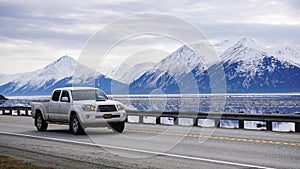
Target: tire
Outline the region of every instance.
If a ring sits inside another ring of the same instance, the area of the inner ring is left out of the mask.
[[[70,126],[70,130],[72,134],[77,135],[83,135],[85,134],[84,130],[81,125],[79,120],[76,114],[73,114],[71,117]]]
[[[43,118],[42,114],[39,112],[38,112],[35,117],[35,126],[36,126],[38,131],[46,131],[48,127],[48,123],[46,123],[46,122]]]
[[[124,131],[125,127],[125,121],[121,122],[115,123],[111,123],[110,125],[114,132],[121,133]]]

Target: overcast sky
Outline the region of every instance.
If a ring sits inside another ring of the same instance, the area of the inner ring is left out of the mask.
[[[103,1],[95,0],[88,0],[84,1],[74,0],[67,1],[57,0],[28,0],[24,1],[14,0],[0,0],[0,52],[1,56],[0,69],[0,73],[7,74],[32,71],[41,68],[62,56],[67,55],[78,58],[82,49],[92,35],[105,26],[123,17],[139,13],[150,12],[154,12],[165,13],[183,19],[197,27],[207,37],[210,42],[214,43],[222,40],[236,38],[243,36],[250,37],[267,46],[287,45],[299,47],[300,41],[300,0],[235,0],[213,0],[209,1],[189,0],[169,0],[165,1],[159,0],[107,0]],[[158,40],[162,44],[147,41],[143,45],[166,52],[171,52],[177,49],[181,44],[165,38],[165,40]],[[132,45],[141,46],[138,40],[132,40],[134,43],[126,43]],[[114,56],[118,57],[118,52],[114,51]],[[141,51],[131,52],[133,54]],[[145,46],[145,50],[150,49]],[[128,47],[127,50],[132,48]]]

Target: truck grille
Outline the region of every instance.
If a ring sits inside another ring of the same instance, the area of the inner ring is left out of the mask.
[[[100,112],[110,112],[117,111],[116,106],[114,105],[99,105],[97,111]]]

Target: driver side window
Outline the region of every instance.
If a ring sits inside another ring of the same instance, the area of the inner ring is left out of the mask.
[[[59,99],[60,93],[61,91],[60,90],[56,90],[56,92],[55,90],[52,97],[52,101],[58,101]]]

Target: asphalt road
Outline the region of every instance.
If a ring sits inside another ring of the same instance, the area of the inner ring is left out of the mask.
[[[107,128],[87,129],[87,135],[77,136],[70,134],[66,125],[49,125],[47,132],[39,132],[34,128],[32,117],[0,116],[0,154],[8,154],[20,159],[42,165],[51,166],[58,168],[299,168],[300,164],[300,133],[287,133],[233,129],[221,129],[192,127],[157,125],[126,124],[126,131],[122,134],[118,134]]]

